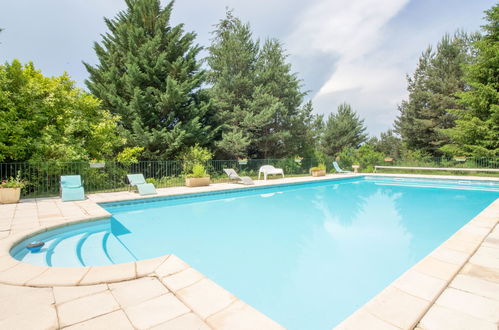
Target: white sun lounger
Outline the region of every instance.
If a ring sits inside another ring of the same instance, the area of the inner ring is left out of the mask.
[[[253,180],[249,177],[248,176],[240,177],[234,169],[224,169],[224,171],[229,177],[229,179],[233,180],[237,180],[238,182],[243,184],[250,185],[254,184]]]
[[[260,167],[259,171],[258,180],[260,180],[260,176],[263,172],[264,178],[264,180],[267,180],[267,176],[270,175],[277,175],[281,174],[284,179],[284,176],[283,169],[279,168],[275,168],[274,166],[270,165],[265,165],[261,167]]]

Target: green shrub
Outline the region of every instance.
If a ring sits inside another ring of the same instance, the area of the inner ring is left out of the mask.
[[[20,170],[15,178],[11,177],[6,180],[1,181],[0,184],[0,188],[21,188],[21,189],[25,187],[27,183],[22,178],[21,180],[21,175]]]
[[[363,144],[360,148],[356,149],[350,148],[346,148],[341,151],[338,156],[340,166],[345,169],[349,168],[353,165],[360,165],[360,172],[373,172],[375,165],[383,164],[384,160],[384,156],[382,153],[375,151],[374,146],[367,144]]]
[[[127,147],[116,156],[116,160],[119,162],[126,164],[138,163],[138,159],[143,151],[145,147],[135,147],[131,148]]]
[[[306,168],[304,171],[302,168],[301,164],[302,162],[299,163],[294,160],[296,159],[280,159],[282,160],[278,160],[274,166],[277,168],[282,168],[285,174],[301,174],[306,173]]]
[[[313,171],[326,170],[326,165],[324,163],[320,163],[318,166],[310,168],[310,171]]]
[[[184,174],[192,173],[193,169],[196,164],[204,164],[212,158],[212,154],[209,149],[201,147],[197,144],[196,145],[188,148],[185,152],[181,154],[180,159],[182,160],[183,170]]]
[[[201,178],[206,177],[208,176],[205,166],[199,163],[197,163],[193,165],[192,172],[186,176],[189,178]]]

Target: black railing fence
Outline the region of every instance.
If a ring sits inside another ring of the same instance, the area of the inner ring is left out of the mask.
[[[0,179],[4,179],[19,176],[28,183],[22,191],[23,198],[54,196],[60,195],[60,176],[65,175],[81,175],[86,193],[119,191],[128,189],[127,174],[134,173],[142,173],[147,181],[154,183],[158,188],[181,186],[185,185],[182,161],[176,160],[167,160],[165,161],[142,161],[135,163],[108,162],[102,163],[76,162],[38,162],[16,163],[0,163]],[[308,174],[310,167],[318,165],[317,161],[310,159],[295,160],[291,159],[254,159],[246,161],[226,160],[210,160],[205,165],[212,182],[225,182],[229,180],[223,170],[225,168],[233,168],[242,176],[258,177],[258,171],[261,166],[268,164],[283,168],[286,175],[301,175]]]
[[[28,183],[22,191],[23,198],[54,196],[59,195],[60,175],[80,175],[84,181],[84,186],[86,193],[119,191],[128,189],[127,174],[134,173],[142,173],[147,180],[160,188],[167,187],[183,186],[185,182],[182,161],[176,160],[167,160],[163,161],[142,161],[135,163],[108,162],[102,163],[76,162],[37,162],[15,163],[0,163],[0,179],[19,176]],[[283,169],[286,176],[309,175],[310,168],[318,165],[320,161],[316,159],[251,159],[242,161],[234,160],[209,160],[205,165],[213,183],[224,182],[228,180],[223,168],[234,168],[240,176],[250,176],[256,179],[260,167],[264,165],[271,165]],[[417,160],[404,160],[384,161],[373,164],[361,164],[361,171],[371,171],[374,165],[445,167],[487,168],[499,168],[499,159],[485,158],[452,158],[429,158]],[[326,160],[327,173],[335,172],[332,165],[334,158]],[[347,161],[338,160],[339,164],[345,169],[349,169],[352,164]]]

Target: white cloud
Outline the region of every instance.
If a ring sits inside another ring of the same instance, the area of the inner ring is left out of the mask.
[[[408,2],[408,0],[324,0],[309,9],[301,16],[297,27],[288,39],[288,44],[293,54],[304,57],[313,56],[317,53],[330,54],[338,58],[333,72],[318,90],[313,99],[318,112],[327,113],[335,111],[331,108],[344,101],[353,105],[366,120],[367,125],[375,132],[388,127],[395,115],[396,105],[405,96],[405,67],[400,65],[403,53],[394,51],[393,47],[387,47],[384,34],[386,25]],[[387,115],[387,109],[392,109],[391,115]],[[349,99],[340,99],[340,97],[349,97]]]

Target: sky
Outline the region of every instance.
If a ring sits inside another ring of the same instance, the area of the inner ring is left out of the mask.
[[[203,46],[209,45],[214,24],[224,17],[226,8],[233,9],[235,15],[245,22],[249,22],[256,39],[276,38],[283,42],[293,69],[302,81],[304,90],[309,92],[307,98],[313,101],[315,112],[327,115],[336,112],[337,106],[344,102],[351,104],[354,110],[363,118],[370,134],[375,135],[390,128],[398,112],[397,107],[407,96],[406,74],[414,72],[420,54],[430,45],[435,45],[445,33],[453,33],[459,29],[469,32],[478,31],[483,23],[483,11],[495,5],[496,0],[250,0],[176,0],[171,24],[183,23],[186,31],[197,32],[196,42]],[[111,18],[126,7],[124,0],[0,0],[0,28],[5,29],[0,34],[0,64],[16,58],[23,62],[32,61],[45,75],[54,76],[67,72],[81,88],[85,88],[84,80],[89,76],[81,61],[93,64],[98,62],[92,44],[101,40],[101,34],[107,32],[103,17]]]

